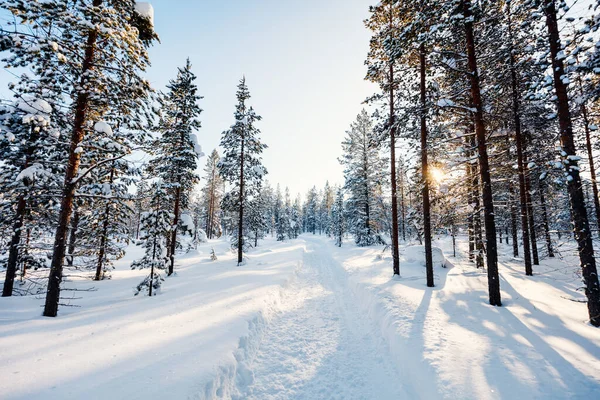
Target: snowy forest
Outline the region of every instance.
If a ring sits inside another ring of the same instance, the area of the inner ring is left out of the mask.
[[[355,119],[343,121],[345,131],[322,131],[310,139],[317,148],[320,136],[336,137],[338,170],[329,172],[320,159],[305,153],[306,177],[313,182],[298,194],[293,181],[270,180],[270,171],[305,168],[290,160],[296,149],[269,145],[266,122],[275,119],[260,88],[241,62],[237,81],[228,82],[229,120],[216,132],[203,128],[203,120],[216,107],[202,85],[212,81],[196,73],[209,61],[181,53],[163,88],[148,78],[153,51],[164,46],[158,21],[165,17],[149,3],[132,0],[0,0],[0,136],[0,283],[0,399],[156,398],[233,399],[413,399],[596,398],[600,390],[600,288],[596,255],[600,250],[600,197],[596,171],[600,150],[600,0],[384,0],[371,5],[332,2],[333,8],[356,7],[364,18],[347,21],[351,29],[366,32],[360,77],[375,91],[356,101]],[[311,110],[291,110],[299,115],[285,124],[300,124]],[[269,153],[282,157],[280,163],[266,163]],[[271,74],[286,74],[265,63]],[[209,136],[219,143],[208,148]]]

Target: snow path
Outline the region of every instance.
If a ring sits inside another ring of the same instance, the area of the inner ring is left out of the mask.
[[[263,337],[256,356],[248,365],[254,376],[248,379],[249,386],[239,388],[243,399],[390,399],[407,398],[380,332],[370,318],[357,309],[358,302],[347,285],[347,279],[341,265],[332,258],[330,245],[321,238],[306,236],[307,248],[303,261],[303,267],[298,276],[283,296],[281,305],[282,311],[274,317]]]

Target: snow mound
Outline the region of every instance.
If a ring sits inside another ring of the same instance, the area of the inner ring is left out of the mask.
[[[192,218],[189,214],[183,214],[180,216],[180,220],[185,232],[187,233],[188,232],[193,235],[193,232],[195,228],[195,225]]]
[[[106,122],[102,121],[97,121],[94,126],[94,130],[99,133],[103,133],[109,135],[113,133],[112,129]]]
[[[135,5],[135,9],[136,13],[140,15],[142,17],[148,19],[151,25],[154,26],[154,10],[152,5],[148,2],[138,2],[136,1]]]
[[[404,254],[404,258],[406,263],[415,264],[421,264],[424,268],[425,264],[425,247],[421,245],[412,246],[406,247]],[[442,251],[439,247],[432,247],[433,266],[446,267],[446,259]]]

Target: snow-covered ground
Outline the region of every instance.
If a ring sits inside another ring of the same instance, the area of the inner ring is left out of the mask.
[[[96,287],[98,291],[79,293],[78,308],[62,308],[57,319],[40,317],[42,300],[31,297],[0,298],[0,398],[5,399],[193,399],[216,398],[253,399],[379,399],[422,398],[430,399],[595,398],[600,391],[600,331],[586,323],[586,305],[572,300],[581,299],[576,265],[568,253],[564,260],[544,261],[534,276],[526,278],[518,261],[502,256],[500,268],[504,308],[487,305],[487,278],[461,255],[453,259],[447,238],[434,243],[446,253],[446,262],[435,262],[436,288],[425,288],[425,272],[419,257],[419,248],[402,248],[401,278],[391,279],[391,257],[379,248],[335,247],[328,238],[304,234],[300,239],[282,243],[268,240],[249,255],[247,264],[238,268],[225,240],[203,244],[197,253],[180,256],[176,276],[166,279],[159,297],[133,297],[133,288],[147,271],[131,271],[126,266],[140,254],[133,251],[120,263],[111,280],[98,283],[87,281],[68,282],[66,287]],[[210,247],[214,247],[219,261],[210,261]],[[500,246],[504,254],[510,254],[509,247]]]

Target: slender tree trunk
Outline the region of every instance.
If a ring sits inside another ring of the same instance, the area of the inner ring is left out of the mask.
[[[77,234],[80,218],[80,214],[76,205],[71,222],[70,227],[68,247],[67,252],[68,256],[66,258],[68,266],[72,266],[74,261],[74,256],[76,245]]]
[[[433,263],[432,256],[431,218],[429,191],[428,154],[428,147],[427,138],[428,134],[427,127],[426,81],[426,67],[425,46],[422,42],[419,49],[420,73],[420,129],[421,151],[421,159],[423,187],[422,186],[423,209],[424,236],[425,246],[425,260],[427,287],[434,287]]]
[[[511,200],[510,199],[511,205],[510,203],[511,213],[511,233],[512,237],[513,257],[519,257],[518,235],[517,210],[515,198],[514,187],[512,184],[509,184],[509,189]]]
[[[170,248],[170,261],[168,269],[168,276],[172,275],[174,271],[174,266],[175,256],[177,241],[177,235],[179,219],[180,210],[181,194],[181,186],[180,183],[176,190],[175,197],[173,226],[171,231]]]
[[[538,182],[538,187],[540,198],[540,202],[542,213],[542,218],[545,235],[546,244],[549,258],[554,258],[554,250],[552,244],[547,212],[546,202],[544,192],[545,185],[540,179]]]
[[[238,267],[243,261],[243,233],[244,199],[244,181],[245,143],[244,131],[242,129],[242,139],[240,157],[240,180],[239,199],[238,197],[239,205],[238,238]],[[314,233],[314,225],[313,227],[313,235]]]
[[[406,227],[405,223],[406,217],[405,196],[404,179],[404,164],[402,164],[399,173],[399,180],[400,180],[399,184],[400,194],[401,216],[401,225],[402,239],[405,243],[406,239]]]
[[[104,212],[104,217],[102,231],[102,235],[100,241],[99,251],[97,265],[94,280],[98,281],[104,279],[103,266],[104,260],[106,252],[106,244],[108,235],[108,231],[110,214],[110,205],[107,201]],[[114,163],[110,175],[109,181],[111,185],[113,184],[114,174]]]
[[[508,3],[507,8],[508,19],[510,54],[511,83],[512,97],[512,109],[514,124],[518,166],[519,191],[521,223],[525,269],[526,275],[533,276],[531,258],[531,250],[529,238],[529,231],[530,229],[527,209],[526,170],[526,164],[524,160],[525,148],[524,150],[525,143],[521,128],[520,107],[520,94],[515,61],[513,53],[514,41],[510,8],[510,3]]]
[[[484,210],[484,219],[486,234],[486,249],[488,276],[489,299],[490,305],[501,306],[501,296],[497,260],[498,262],[496,235],[496,229],[490,171],[487,149],[485,124],[483,118],[483,111],[474,35],[470,0],[462,0],[463,14],[465,18],[465,30],[468,62],[471,85],[471,95],[475,111],[474,116],[479,158],[480,173],[482,181],[482,195]]]
[[[57,316],[60,297],[60,286],[62,279],[68,228],[72,212],[76,186],[74,180],[79,170],[81,152],[76,151],[84,136],[84,127],[89,109],[89,96],[87,91],[83,91],[77,94],[74,110],[74,123],[70,143],[69,156],[65,174],[65,180],[53,249],[47,292],[43,315],[49,317]],[[93,69],[96,50],[96,44],[98,33],[96,29],[91,29],[88,35],[83,60],[80,87],[87,87],[86,79],[89,71]],[[93,0],[93,6],[99,8],[102,4],[102,0]]]
[[[27,228],[25,247],[24,251],[24,255],[27,256],[29,253],[28,249],[29,249],[30,242],[31,236],[31,228]],[[21,283],[24,279],[27,273],[27,260],[25,259],[22,264]]]
[[[569,163],[567,167],[570,178],[568,182],[568,190],[573,218],[574,232],[578,246],[583,278],[586,288],[587,302],[591,325],[600,327],[600,290],[592,240],[587,213],[585,206],[577,162],[567,88],[562,78],[565,74],[563,61],[558,56],[561,49],[556,9],[554,0],[545,0],[546,23],[554,76],[554,85],[556,91],[560,132],[560,140],[562,149],[567,155],[566,159]]]
[[[481,221],[480,187],[479,176],[479,168],[477,164],[473,164],[472,167],[472,175],[471,180],[472,184],[473,216],[474,233],[475,241],[474,243],[475,247],[475,259],[477,268],[484,268],[484,251],[483,232]],[[475,146],[475,138],[471,135],[471,145],[473,149]]]
[[[467,188],[467,198],[468,208],[474,206],[475,202],[472,189],[473,185],[473,168],[470,160],[472,159],[473,155],[472,148],[473,146],[468,137],[473,133],[468,129],[465,136],[465,148],[468,148],[467,155],[468,161],[465,165],[465,170],[467,181],[469,184]],[[473,262],[475,258],[475,233],[474,214],[474,210],[467,213],[468,246],[469,251],[468,254],[469,261]]]
[[[20,196],[18,202],[16,212],[16,218],[13,227],[13,234],[11,239],[7,267],[3,289],[2,297],[7,297],[12,296],[17,269],[19,254],[19,246],[21,239],[21,230],[23,226],[23,222],[26,208],[26,201],[24,196]]]
[[[389,71],[390,75],[390,96],[389,100],[390,116],[390,151],[391,173],[391,192],[392,196],[391,200],[392,210],[392,245],[393,273],[395,275],[400,275],[399,252],[398,214],[398,212],[396,178],[395,151],[395,139],[396,133],[394,103],[394,72],[393,63],[390,61]]]
[[[531,249],[532,253],[533,265],[539,265],[539,255],[537,245],[537,238],[536,233],[533,203],[531,192],[531,181],[529,176],[525,176],[526,190],[527,212],[528,215]],[[525,158],[525,162],[528,163],[527,158]]]

